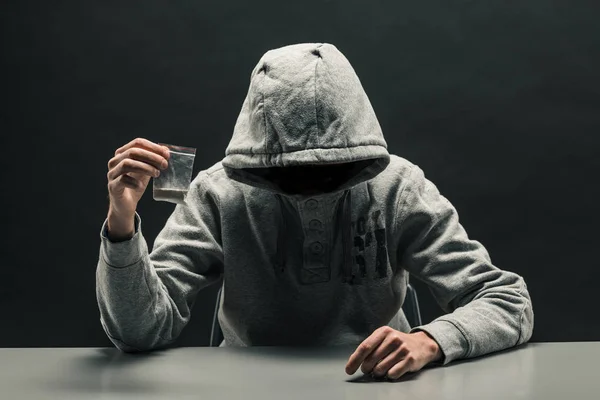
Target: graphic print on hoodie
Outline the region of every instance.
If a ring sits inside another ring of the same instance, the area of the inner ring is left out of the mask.
[[[377,118],[357,76],[346,57],[334,45],[308,43],[283,47],[265,53],[251,73],[251,83],[223,160],[195,176],[185,203],[177,206],[156,239],[151,253],[143,236],[140,216],[136,214],[136,233],[130,241],[111,243],[103,223],[97,274],[97,294],[102,326],[115,345],[128,352],[162,347],[175,341],[189,320],[197,292],[210,284],[224,284],[218,317],[228,346],[358,344],[383,324],[404,332],[426,330],[439,344],[446,363],[458,358],[474,357],[528,341],[533,329],[533,309],[525,282],[519,275],[494,267],[483,245],[469,238],[459,222],[457,212],[415,164],[389,153]],[[409,275],[425,282],[446,314],[421,327],[410,327],[401,309]],[[306,166],[324,174],[322,190],[307,194],[290,192],[289,172]]]

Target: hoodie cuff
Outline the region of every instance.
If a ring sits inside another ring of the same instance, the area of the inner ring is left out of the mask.
[[[428,333],[438,344],[443,354],[442,360],[430,364],[432,365],[445,365],[456,359],[464,358],[468,354],[469,344],[464,334],[454,323],[442,319],[438,319],[428,324],[416,327],[411,329],[410,333],[421,331]]]
[[[101,236],[101,255],[105,263],[112,267],[119,268],[123,268],[138,263],[142,257],[142,248],[141,219],[138,213],[136,212],[134,220],[135,232],[132,238],[125,241],[113,242],[108,238],[107,219],[103,223],[100,236]]]

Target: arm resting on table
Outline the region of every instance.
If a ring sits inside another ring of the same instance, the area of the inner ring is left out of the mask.
[[[105,220],[102,228],[100,254],[96,272],[96,291],[101,323],[107,335],[116,347],[124,351],[145,351],[167,346],[174,342],[190,319],[190,311],[199,290],[219,280],[222,273],[223,258],[220,236],[218,200],[205,187],[203,172],[192,182],[185,204],[178,204],[154,242],[154,249],[150,254],[142,233],[140,216],[136,214],[136,232],[131,239],[113,243],[108,239]]]
[[[399,199],[396,227],[399,231],[398,258],[406,270],[429,286],[437,302],[447,314],[440,317],[428,324],[413,328],[411,332],[423,330],[437,341],[444,355],[442,363],[446,364],[455,359],[474,357],[508,348],[528,341],[532,334],[534,318],[531,299],[524,279],[517,274],[499,269],[492,264],[487,251],[479,242],[469,239],[465,230],[460,224],[456,210],[439,192],[434,184],[427,180],[419,167],[415,165]]]

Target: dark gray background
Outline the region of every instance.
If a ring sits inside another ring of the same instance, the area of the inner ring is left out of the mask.
[[[486,245],[496,265],[523,275],[528,282],[536,315],[534,341],[600,340],[597,285],[600,275],[596,251],[600,220],[597,213],[600,111],[600,3],[594,0],[546,0],[294,1],[61,1],[23,0],[2,3],[0,27],[2,33],[1,139],[0,346],[109,346],[100,325],[94,290],[100,226],[107,212],[106,164],[116,148],[137,137],[198,148],[195,173],[222,159],[247,88],[251,69],[266,50],[288,44],[313,41],[334,43],[350,59],[369,95],[385,133],[390,151],[417,163],[455,205],[470,236]],[[179,340],[182,345],[207,344],[215,288],[201,292],[190,323]],[[174,206],[153,201],[149,192],[138,206],[150,246]],[[425,287],[416,282],[426,321],[441,314]]]

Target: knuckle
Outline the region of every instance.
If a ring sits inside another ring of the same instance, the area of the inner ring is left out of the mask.
[[[127,158],[122,161],[122,166],[129,169],[133,168],[135,164],[133,160],[129,158]]]
[[[428,346],[429,351],[431,351],[433,353],[437,352],[439,348],[436,342],[430,342]]]
[[[363,352],[369,352],[374,347],[369,343],[364,343],[360,345],[360,350]]]
[[[165,162],[167,161],[161,155],[153,154],[152,153],[151,159],[152,163],[158,168],[162,168]]]
[[[363,361],[362,366],[369,370],[373,367],[375,363],[373,361],[373,357],[369,356],[370,357],[365,357],[367,358]]]
[[[137,187],[137,181],[134,179],[128,176],[124,175],[122,178],[122,183],[126,186],[134,188]]]
[[[109,160],[107,164],[109,169],[111,169],[115,167],[118,163],[119,160],[117,155]]]
[[[397,347],[401,347],[403,345],[403,341],[401,337],[398,335],[394,335],[391,339],[391,344]]]
[[[129,148],[126,152],[127,157],[130,157],[139,155],[139,148],[135,147]]]

